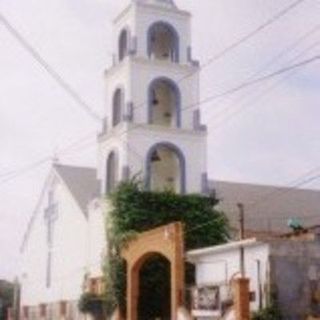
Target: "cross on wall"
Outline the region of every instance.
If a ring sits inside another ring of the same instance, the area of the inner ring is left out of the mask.
[[[51,285],[52,271],[52,253],[54,238],[54,227],[56,222],[58,218],[58,206],[56,202],[55,203],[55,198],[54,191],[50,190],[48,194],[48,205],[44,213],[44,217],[47,228],[47,251],[48,249],[47,255],[46,278],[46,285],[48,289]]]
[[[45,210],[45,214],[44,216],[47,227],[47,241],[48,247],[52,248],[54,237],[54,227],[55,223],[57,220],[58,216],[57,203],[55,203],[54,195],[54,191],[52,189],[48,194],[48,205],[46,209]]]

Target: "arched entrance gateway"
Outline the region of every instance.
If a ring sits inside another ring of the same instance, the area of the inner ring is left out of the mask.
[[[169,288],[169,301],[163,300],[163,312],[161,315],[163,320],[176,320],[179,307],[183,306],[184,302],[184,256],[183,233],[183,228],[181,223],[174,223],[169,225],[145,232],[129,243],[127,247],[122,252],[122,257],[127,261],[127,320],[141,320],[140,311],[144,316],[148,313],[143,310],[143,299],[148,299],[146,292],[141,292],[141,282],[145,273],[151,272],[153,262],[157,261],[157,266],[161,268],[170,275],[168,284],[163,283],[159,284],[163,289],[162,294],[166,295]]]

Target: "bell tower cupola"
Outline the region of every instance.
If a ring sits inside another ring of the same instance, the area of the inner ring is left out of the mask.
[[[148,189],[158,191],[169,189],[179,193],[199,193],[207,191],[206,157],[206,128],[200,123],[199,98],[199,64],[192,59],[191,30],[191,17],[189,13],[178,8],[172,0],[134,0],[114,19],[114,53],[113,66],[105,72],[106,86],[106,116],[102,132],[99,136],[99,177],[102,182],[103,193],[111,193],[118,182],[137,175]]]

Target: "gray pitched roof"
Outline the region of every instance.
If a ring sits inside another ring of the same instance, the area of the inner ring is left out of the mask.
[[[87,206],[89,202],[99,195],[100,184],[96,177],[96,170],[92,168],[80,167],[71,166],[58,164],[55,164],[54,167],[56,171],[63,180],[69,189],[74,198],[77,202],[84,213],[86,214],[87,210]]]
[[[291,231],[286,224],[290,218],[299,218],[303,226],[307,227],[320,224],[320,190],[295,189],[282,187],[260,185],[220,181],[211,181],[210,186],[216,190],[217,197],[222,200],[219,205],[229,219],[232,226],[238,227],[238,212],[237,203],[242,202],[245,207],[245,217],[246,219],[245,226],[248,230],[255,231],[262,231],[285,232]]]

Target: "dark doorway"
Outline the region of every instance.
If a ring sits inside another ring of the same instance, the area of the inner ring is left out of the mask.
[[[171,281],[170,262],[161,255],[156,254],[145,261],[140,270],[140,274],[138,308],[138,319],[141,320],[171,320]]]

